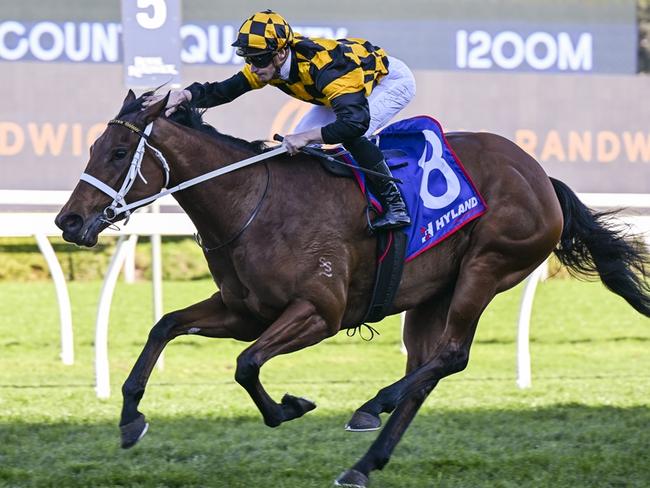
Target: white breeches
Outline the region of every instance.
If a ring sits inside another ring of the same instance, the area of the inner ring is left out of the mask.
[[[370,124],[364,136],[370,136],[378,129],[384,126],[413,99],[416,91],[415,79],[411,71],[401,60],[389,56],[389,72],[375,87],[368,98],[371,119]],[[330,107],[315,105],[307,112],[297,125],[293,132],[298,133],[324,126],[335,121],[336,117],[333,111]]]

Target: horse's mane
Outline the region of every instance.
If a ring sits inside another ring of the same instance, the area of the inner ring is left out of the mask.
[[[173,114],[168,118],[172,121],[184,126],[197,130],[215,138],[224,139],[228,142],[238,147],[252,151],[256,153],[261,153],[265,149],[262,141],[256,141],[250,142],[243,139],[222,133],[203,120],[203,115],[207,109],[198,108],[190,102],[183,102]]]
[[[203,120],[203,115],[207,109],[197,107],[191,102],[183,102],[173,114],[168,119],[172,121],[184,126],[197,130],[214,138],[225,140],[229,143],[237,147],[251,151],[258,154],[268,149],[265,145],[264,141],[249,141],[222,133]],[[154,95],[153,91],[145,93],[140,97],[131,102],[124,105],[117,116],[118,119],[122,116],[142,109],[142,104],[146,96]]]

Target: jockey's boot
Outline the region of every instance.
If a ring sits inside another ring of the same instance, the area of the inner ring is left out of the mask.
[[[400,228],[410,225],[411,221],[401,194],[395,182],[375,175],[366,174],[366,180],[369,184],[370,189],[378,199],[382,207],[384,213],[372,222],[372,231],[385,231]],[[367,168],[392,178],[392,175],[384,159],[373,166]]]

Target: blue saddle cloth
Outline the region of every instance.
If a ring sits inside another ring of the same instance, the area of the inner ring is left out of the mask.
[[[485,213],[487,206],[457,157],[446,141],[440,125],[435,119],[427,116],[418,116],[391,124],[385,128],[377,135],[379,148],[384,151],[389,150],[389,154],[399,152],[399,156],[389,157],[387,162],[394,176],[403,182],[398,185],[404,199],[413,224],[401,230],[407,235],[406,261],[410,260],[439,243],[466,224]],[[355,175],[363,192],[365,190],[365,178],[363,172],[355,171]],[[371,194],[371,200],[376,207],[381,209],[376,199]]]

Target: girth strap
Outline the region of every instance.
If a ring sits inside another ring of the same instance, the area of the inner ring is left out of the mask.
[[[406,233],[399,231],[379,234],[377,246],[381,257],[378,261],[375,283],[370,304],[362,323],[367,322],[377,322],[385,318],[393,304],[393,301],[400,283],[403,270],[406,245]]]
[[[354,326],[348,328],[347,335],[351,337],[358,331],[361,338],[367,341],[371,340],[375,334],[379,335],[378,331],[368,324],[380,321],[387,316],[393,304],[394,298],[400,283],[403,270],[407,238],[406,234],[400,231],[391,231],[391,232],[379,234],[377,241],[377,251],[379,256],[373,291],[368,309],[362,321]],[[362,330],[364,326],[368,328],[370,334],[369,338],[364,337]]]

